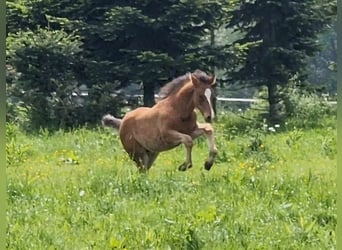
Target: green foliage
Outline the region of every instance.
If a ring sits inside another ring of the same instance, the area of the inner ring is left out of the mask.
[[[54,31],[42,29],[38,29],[36,32],[28,31],[11,34],[7,37],[7,63],[13,66],[12,73],[8,77],[8,91],[7,95],[9,98],[8,106],[9,110],[7,117],[9,121],[14,121],[23,117],[16,113],[25,110],[27,112],[31,130],[42,127],[46,127],[56,129],[60,127],[76,127],[87,122],[98,122],[102,114],[106,112],[109,107],[116,111],[121,100],[121,96],[112,97],[115,86],[105,83],[100,86],[94,85],[89,89],[81,80],[83,72],[82,65],[82,43],[80,37],[74,34],[70,35],[63,31],[58,30]],[[88,93],[87,97],[82,96],[83,93]]]
[[[129,1],[118,1],[114,4],[105,2],[91,1],[75,1],[71,4],[61,1],[43,1],[31,3],[32,9],[35,14],[37,25],[47,26],[53,29],[64,27],[67,31],[74,30],[76,34],[82,37],[85,62],[84,63],[87,70],[92,72],[91,78],[84,78],[91,86],[95,80],[97,85],[115,80],[122,86],[132,83],[147,84],[143,91],[146,97],[144,101],[145,105],[150,105],[154,102],[153,94],[156,87],[175,77],[198,68],[205,70],[216,65],[226,66],[224,54],[231,55],[223,46],[207,48],[199,45],[211,29],[217,28],[226,21],[228,4],[224,1],[206,2],[208,1],[197,1],[164,1],[162,5],[154,1],[133,2]],[[212,58],[203,63],[203,52]],[[95,69],[92,62],[101,65]],[[37,20],[48,20],[44,23]],[[146,69],[153,70],[146,73]]]
[[[300,89],[295,81],[291,80],[291,84],[279,92],[283,101],[280,103],[282,106],[284,114],[287,114],[286,119],[281,123],[275,124],[269,123],[268,125],[272,127],[280,125],[282,126],[282,130],[293,129],[294,127],[300,129],[318,128],[329,127],[335,127],[335,121],[337,113],[337,107],[336,103],[332,103],[316,93]],[[248,130],[261,128],[266,124],[267,112],[269,105],[267,101],[265,100],[267,96],[267,90],[264,88],[260,88],[255,98],[261,100],[252,104],[251,107],[243,111],[228,112],[231,115],[219,115],[219,121],[227,130],[227,134],[232,136],[237,133],[243,133]],[[234,130],[234,134],[229,133]],[[228,111],[224,111],[223,114],[227,112]]]
[[[27,158],[30,151],[29,149],[29,145],[21,143],[18,138],[21,134],[21,132],[19,126],[10,123],[6,123],[6,162],[7,166],[11,166],[11,167],[15,166],[17,167],[24,163]]]
[[[10,1],[6,1],[6,27],[7,33],[16,31],[25,30],[29,28],[32,24],[29,17],[30,17],[30,12],[28,6],[26,5],[22,2],[21,1],[9,0]]]
[[[287,125],[290,127],[305,128],[326,127],[333,126],[334,121],[330,119],[328,117],[337,116],[337,105],[329,103],[328,101],[314,93],[310,92],[304,90],[304,91],[292,86],[287,87],[289,88],[284,89],[283,94],[283,99],[285,100],[286,112],[288,114]],[[328,122],[326,123],[322,123],[321,120],[326,117],[328,118],[328,119],[323,119],[323,120]]]
[[[261,0],[263,1],[241,1],[236,9],[232,11],[232,17],[227,27],[234,28],[245,36],[236,42],[243,43],[257,41],[262,41],[259,45],[250,49],[247,56],[245,64],[235,73],[233,78],[238,81],[256,86],[267,86],[268,90],[269,111],[270,121],[274,123],[280,122],[283,118],[279,106],[281,99],[279,86],[284,86],[288,84],[293,76],[296,75],[302,79],[306,78],[305,70],[308,57],[313,55],[320,50],[320,45],[316,42],[318,34],[333,20],[335,14],[330,9],[335,5],[336,7],[336,1],[328,1],[323,4],[322,2],[317,0],[275,1]]]
[[[297,142],[302,138],[303,134],[303,132],[302,131],[295,128],[294,130],[289,132],[288,137],[288,139],[286,139],[286,143],[289,147],[293,147],[298,146],[298,143]]]
[[[30,122],[29,115],[29,110],[31,108],[18,98],[16,97],[21,95],[21,89],[17,87],[17,83],[19,78],[19,74],[10,65],[6,65],[6,92],[7,96],[6,107],[6,121],[15,123],[16,124],[23,128]]]
[[[17,165],[7,164],[8,186],[7,249],[45,249],[49,248],[66,249],[110,249],[114,248],[129,249],[228,249],[281,249],[285,246],[290,249],[336,249],[336,226],[337,222],[336,203],[336,127],[330,129],[320,128],[300,131],[300,136],[291,135],[294,130],[280,132],[282,127],[272,129],[262,126],[256,129],[249,129],[230,138],[226,136],[225,123],[214,123],[219,156],[225,153],[228,157],[226,161],[218,160],[209,173],[202,166],[208,151],[206,143],[201,141],[194,148],[194,167],[187,172],[178,172],[177,165],[184,160],[185,152],[182,147],[161,154],[148,174],[139,174],[135,166],[123,151],[116,131],[106,129],[79,129],[68,132],[61,130],[53,133],[43,130],[35,136],[26,136],[11,124],[7,124],[7,138],[16,138],[16,145],[30,145],[30,153]],[[293,137],[293,142],[289,148],[286,140]]]
[[[337,25],[337,21],[335,20],[329,29],[328,29],[323,33],[319,36],[319,43],[321,44],[322,50],[318,52],[316,56],[309,60],[308,69],[308,82],[318,89],[325,93],[334,94],[337,92],[337,31],[336,33]]]
[[[16,97],[25,91],[25,104],[29,106],[33,127],[42,126],[68,127],[97,121],[102,113],[110,112],[119,116],[124,97],[117,94],[119,88],[132,84],[143,84],[144,104],[150,107],[154,102],[154,91],[163,84],[175,77],[198,68],[212,72],[214,67],[228,68],[235,63],[240,56],[237,46],[231,49],[229,45],[208,45],[204,43],[213,29],[217,29],[227,21],[227,11],[231,6],[225,1],[164,1],[162,5],[154,1],[116,1],[115,4],[104,1],[66,1],[35,0],[26,2],[8,1],[8,27],[9,35],[7,41],[8,64],[21,77],[14,84]],[[73,98],[78,100],[70,100],[70,94],[82,92],[80,86],[86,86],[87,98]],[[53,97],[50,93],[57,93]]]
[[[11,34],[7,38],[7,59],[9,64],[14,66],[18,74],[17,80],[12,83],[13,92],[18,95],[17,97],[30,107],[29,113],[31,122],[33,127],[42,126],[47,126],[53,123],[57,126],[69,123],[66,110],[74,108],[70,102],[72,92],[76,90],[78,84],[75,80],[75,75],[74,68],[80,58],[79,56],[81,43],[78,37],[73,35],[69,35],[62,31],[52,31],[40,29],[36,33],[28,31]]]
[[[61,127],[76,127],[80,125],[97,123],[102,115],[108,112],[121,117],[122,108],[127,98],[120,89],[132,84],[143,85],[143,104],[149,106],[154,105],[154,91],[173,78],[198,68],[211,73],[218,72],[218,82],[222,88],[228,83],[245,81],[254,85],[268,85],[269,113],[281,113],[282,109],[278,107],[281,91],[278,85],[288,85],[288,78],[296,74],[302,76],[301,66],[306,65],[305,58],[319,49],[314,40],[326,24],[333,20],[336,13],[334,2],[313,0],[285,2],[271,1],[206,1],[202,0],[190,1],[163,1],[163,5],[154,0],[138,1],[87,1],[77,0],[73,1],[39,0],[22,1],[12,0],[7,2],[7,66],[11,74],[7,80],[9,113],[7,117],[9,121],[19,120],[17,113],[27,112],[29,121],[31,127],[48,127],[57,129]]]

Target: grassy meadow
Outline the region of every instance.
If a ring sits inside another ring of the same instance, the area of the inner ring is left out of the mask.
[[[185,172],[178,172],[178,165],[185,160],[185,151],[182,146],[161,154],[147,174],[139,174],[135,166],[123,150],[116,132],[110,129],[96,128],[89,129],[81,128],[69,132],[61,130],[53,133],[43,130],[36,134],[26,134],[13,124],[7,124],[7,179],[8,187],[7,236],[7,249],[209,249],[336,249],[335,229],[337,220],[336,209],[336,127],[333,121],[320,128],[300,129],[291,126],[270,128],[261,124],[259,128],[239,128],[226,125],[228,120],[223,118],[214,124],[219,154],[215,164],[209,172],[202,167],[208,153],[206,139],[197,140],[193,149],[193,168]]]

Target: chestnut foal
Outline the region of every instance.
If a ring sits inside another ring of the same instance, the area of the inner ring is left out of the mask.
[[[113,127],[119,129],[119,135],[123,146],[129,155],[131,159],[135,161],[140,171],[146,171],[150,168],[160,152],[169,150],[183,143],[186,149],[186,158],[184,163],[179,166],[179,170],[184,171],[192,167],[192,154],[193,140],[201,135],[205,134],[208,140],[209,146],[209,156],[204,164],[205,170],[210,170],[213,164],[217,153],[217,149],[215,143],[213,127],[210,123],[213,121],[215,114],[215,97],[213,89],[217,77],[208,75],[202,71],[197,70],[191,73],[181,76],[173,80],[160,89],[159,95],[160,99],[153,107],[141,107],[129,112],[121,119],[116,118],[108,114],[102,118],[103,125]],[[196,107],[201,112],[204,118],[207,123],[198,123],[195,111]]]

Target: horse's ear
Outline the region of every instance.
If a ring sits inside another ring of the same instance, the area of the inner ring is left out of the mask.
[[[190,73],[190,79],[195,87],[197,87],[199,85],[199,81],[197,77],[193,74]]]
[[[217,86],[216,85],[216,77],[217,76],[213,75],[210,80],[210,85],[213,87]]]

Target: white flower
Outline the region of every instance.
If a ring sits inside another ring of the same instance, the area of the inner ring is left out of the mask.
[[[275,128],[279,128],[281,126],[279,124],[275,124],[274,126]]]
[[[79,193],[79,196],[82,197],[85,195],[85,191],[83,190],[82,189]]]
[[[273,127],[269,127],[268,130],[272,132],[276,132],[276,131]]]

